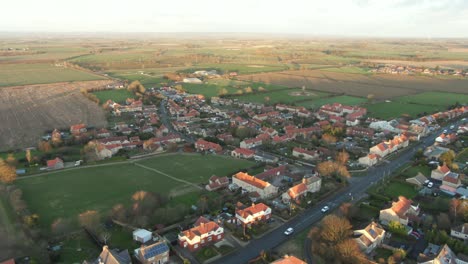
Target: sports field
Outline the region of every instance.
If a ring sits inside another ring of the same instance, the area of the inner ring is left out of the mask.
[[[446,106],[452,105],[458,102],[458,103],[463,104],[468,103],[468,94],[464,94],[444,92],[426,92],[423,93],[396,98],[396,101],[417,104],[429,105],[442,106]],[[467,90],[468,93],[468,87]]]
[[[9,86],[15,86],[33,84],[41,84],[61,82],[82,81],[99,80],[106,79],[101,76],[86,72],[62,67],[58,67],[51,64],[39,63],[41,64],[0,64],[0,87]]]
[[[324,97],[330,95],[324,92],[308,91],[304,91],[304,92],[300,89],[294,89],[290,88],[292,89],[287,89],[279,90],[263,93],[259,93],[245,94],[233,97],[241,101],[247,102],[264,103],[274,104],[276,103],[293,104],[300,101],[309,100],[313,100]]]
[[[411,117],[416,118],[418,114],[423,115],[432,113],[438,111],[444,110],[446,107],[439,107],[430,105],[412,104],[396,102],[381,102],[383,103],[369,104],[364,106],[368,111],[368,115],[376,118],[388,120],[389,119],[401,117],[403,115],[407,115]]]
[[[40,215],[40,224],[45,228],[49,228],[51,223],[58,218],[75,218],[78,214],[88,210],[96,210],[105,212],[118,203],[129,204],[131,195],[139,190],[150,191],[168,195],[182,195],[188,192],[196,190],[194,186],[171,179],[167,175],[196,184],[206,182],[213,174],[223,176],[254,165],[249,161],[229,158],[221,156],[205,155],[177,155],[161,156],[137,162],[139,164],[156,169],[159,173],[130,163],[62,171],[32,178],[18,180],[16,184],[23,190],[25,200],[32,211]]]
[[[321,106],[326,104],[339,103],[347,105],[358,105],[363,103],[367,101],[366,99],[360,97],[356,97],[352,96],[342,95],[343,96],[328,97],[320,98],[315,100],[309,101],[305,101],[298,103],[297,104],[297,105],[302,106],[309,108],[317,108]]]
[[[93,92],[97,97],[101,103],[105,103],[108,100],[112,100],[115,102],[119,103],[123,103],[128,98],[134,98],[135,96],[134,94],[129,91],[125,89],[117,89],[115,90],[106,90]]]

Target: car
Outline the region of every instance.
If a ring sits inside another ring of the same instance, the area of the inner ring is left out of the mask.
[[[425,180],[424,182],[424,186],[425,184],[427,186],[430,182],[430,180]]]
[[[291,227],[287,228],[287,230],[283,233],[286,235],[291,235],[294,231],[295,230]]]
[[[432,188],[433,186],[433,182],[429,182],[427,185],[428,188]]]
[[[330,208],[328,206],[324,206],[321,210],[322,213],[324,213],[328,212]]]

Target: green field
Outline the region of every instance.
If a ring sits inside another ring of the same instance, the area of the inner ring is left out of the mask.
[[[289,88],[291,89],[286,89],[269,92],[261,93],[257,93],[245,94],[237,96],[232,97],[238,99],[239,101],[261,103],[265,103],[267,102],[266,98],[268,97],[269,99],[268,103],[271,104],[279,103],[290,104],[294,104],[299,101],[306,100],[312,100],[327,96],[329,94],[324,92],[306,91],[307,95],[292,95],[291,93],[297,92],[301,92],[301,89],[297,89]]]
[[[329,97],[316,99],[316,100],[300,102],[300,103],[296,104],[302,106],[309,108],[317,108],[321,106],[326,104],[339,103],[347,105],[358,105],[363,103],[367,101],[367,100],[363,98],[345,95],[341,96]]]
[[[133,98],[136,96],[135,95],[126,89],[118,89],[114,90],[106,90],[93,92],[98,98],[101,103],[105,103],[109,99],[115,101],[113,102],[122,103],[128,98]]]
[[[368,114],[373,117],[387,120],[389,119],[401,117],[403,115],[408,115],[415,118],[420,114],[427,114],[439,111],[445,110],[445,107],[440,107],[430,105],[412,104],[403,103],[397,102],[391,102],[387,103],[383,101],[382,103],[370,104],[363,106],[368,109]]]
[[[274,91],[284,89],[289,89],[283,86],[252,82],[252,83],[247,82],[231,81],[223,79],[214,79],[205,84],[194,84],[186,83],[182,84],[182,86],[186,92],[194,94],[201,94],[209,98],[215,96],[219,96],[222,89],[226,89],[229,94],[234,94],[241,89],[244,92],[245,87],[251,87],[255,93],[261,87],[268,91]],[[221,84],[213,82],[220,81],[223,80]],[[264,94],[263,92],[258,94]]]
[[[33,84],[40,84],[75,81],[82,81],[99,80],[104,79],[103,77],[82,71],[61,67],[57,67],[52,64],[0,64],[0,87],[5,86],[13,86]]]
[[[188,185],[179,182],[150,170],[145,169],[132,164],[121,164],[117,165],[105,166],[64,171],[16,181],[17,186],[23,190],[24,198],[31,210],[41,216],[40,224],[45,228],[49,228],[51,223],[58,218],[75,218],[78,214],[88,210],[106,211],[118,203],[128,204],[132,194],[139,190],[145,190],[164,194],[168,194],[175,190],[187,189]],[[141,164],[151,167],[175,177],[195,183],[204,183],[214,174],[221,176],[236,172],[240,169],[250,167],[253,163],[248,161],[228,158],[220,156],[203,155],[170,155],[161,156],[141,161]]]
[[[275,65],[269,65],[257,64],[254,63],[250,64],[200,64],[195,67],[190,68],[184,71],[208,70],[215,69],[219,70],[223,72],[237,72],[240,74],[251,74],[256,73],[269,72],[287,70],[287,67],[279,64]]]
[[[322,71],[326,71],[343,73],[362,74],[371,74],[367,68],[354,67],[350,66],[345,66],[347,67],[326,68],[321,69]]]
[[[385,195],[390,197],[395,198],[402,195],[409,199],[411,199],[415,197],[418,193],[414,186],[406,183],[395,181],[393,181],[385,187],[384,192]]]
[[[394,101],[405,103],[421,104],[426,105],[431,105],[447,107],[447,106],[452,105],[458,102],[459,103],[463,104],[468,102],[468,94],[445,93],[441,92],[427,92],[419,94],[406,96],[398,98]]]

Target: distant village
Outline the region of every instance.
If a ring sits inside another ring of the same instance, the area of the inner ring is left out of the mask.
[[[389,64],[381,64],[377,65],[365,65],[370,68],[369,72],[374,73],[396,74],[401,75],[417,75],[438,76],[445,76],[464,77],[468,77],[468,69],[446,69],[438,67],[435,68],[421,67],[405,65]]]

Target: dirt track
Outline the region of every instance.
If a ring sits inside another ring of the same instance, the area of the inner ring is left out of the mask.
[[[113,81],[104,80],[106,81],[97,81],[32,85],[0,88],[0,150],[5,150],[36,146],[38,141],[44,132],[56,128],[68,128],[70,125],[82,122],[92,126],[106,126],[105,114],[101,107],[84,97],[80,92],[80,88],[86,88],[97,87],[105,85]]]

